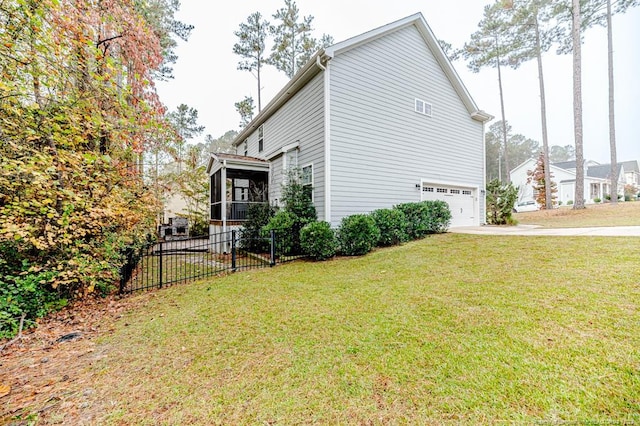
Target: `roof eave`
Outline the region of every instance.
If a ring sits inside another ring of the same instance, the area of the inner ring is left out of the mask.
[[[233,146],[237,146],[252,133],[270,117],[285,103],[298,92],[316,75],[325,68],[317,62],[326,61],[325,49],[319,49],[310,59],[283,88],[251,122],[237,135],[232,144]]]

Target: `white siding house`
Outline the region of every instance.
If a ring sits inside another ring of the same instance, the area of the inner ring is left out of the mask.
[[[217,208],[222,202],[234,204],[252,200],[237,199],[233,180],[220,178],[230,170],[239,176],[242,158],[265,174],[253,174],[256,179],[268,182],[268,201],[277,205],[285,171],[293,166],[301,169],[313,187],[313,201],[320,219],[337,226],[344,216],[391,207],[399,203],[439,198],[449,203],[453,218],[451,226],[479,225],[485,223],[484,123],[494,118],[478,108],[442,50],[422,14],[418,13],[334,45],[318,52],[235,139],[236,156],[213,155],[208,167],[213,186],[216,174],[223,187],[212,191],[212,233],[241,223],[242,217],[226,214],[232,210]]]
[[[610,164],[602,165],[592,161],[586,161],[584,168],[584,197],[585,203],[589,204],[602,201],[611,193],[612,181],[610,174]],[[576,169],[575,161],[550,163],[551,179],[557,186],[557,200],[564,205],[573,203],[575,199],[575,191]],[[513,185],[519,189],[517,202],[535,200],[536,196],[532,183],[528,182],[528,171],[534,170],[536,166],[536,160],[530,159],[515,167],[510,173],[510,178]],[[623,194],[624,186],[625,170],[621,162],[618,166],[618,175],[614,180],[613,186],[618,188],[618,194]]]

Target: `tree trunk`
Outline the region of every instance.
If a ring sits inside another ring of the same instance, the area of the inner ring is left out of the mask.
[[[262,112],[261,111],[261,58],[259,55],[257,62],[257,78],[258,90],[257,94],[258,106],[258,113]]]
[[[507,141],[507,129],[506,124],[504,103],[503,90],[501,76],[500,57],[499,52],[496,57],[497,63],[499,90],[501,109],[503,137],[504,154],[504,158],[506,181],[508,183],[510,183],[510,176],[509,161]],[[496,47],[498,45],[496,39]]]
[[[580,0],[572,0],[572,12],[573,16],[572,27],[573,69],[573,94],[574,116],[574,128],[576,163],[576,174],[574,202],[573,209],[584,209],[584,169],[583,146],[582,104],[581,81],[581,25]]]
[[[613,54],[612,28],[611,11],[611,0],[607,0],[607,25],[608,47],[608,68],[609,90],[609,138],[610,146],[611,168],[611,190],[610,188],[611,202],[614,206],[617,204],[617,180],[618,174],[615,129],[614,96]]]
[[[544,164],[545,194],[545,205],[546,209],[552,209],[553,205],[551,185],[551,176],[549,156],[549,150],[547,126],[546,113],[546,104],[542,62],[539,26],[537,15],[534,18],[536,41],[536,54],[538,67],[540,99],[541,105],[541,119],[543,146]]]

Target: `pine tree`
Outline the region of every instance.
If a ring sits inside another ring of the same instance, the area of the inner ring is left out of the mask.
[[[265,52],[265,41],[267,37],[270,24],[267,20],[263,20],[262,16],[259,12],[255,12],[248,17],[246,23],[241,23],[239,30],[234,33],[240,40],[233,46],[233,52],[241,56],[244,59],[238,63],[238,69],[251,72],[255,71],[255,76],[257,80],[258,89],[257,94],[258,112],[261,112],[261,75],[262,65],[266,63]]]

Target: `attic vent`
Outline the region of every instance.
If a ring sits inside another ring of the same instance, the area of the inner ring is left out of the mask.
[[[432,106],[431,104],[424,101],[416,98],[415,101],[415,112],[429,116],[432,116]]]

